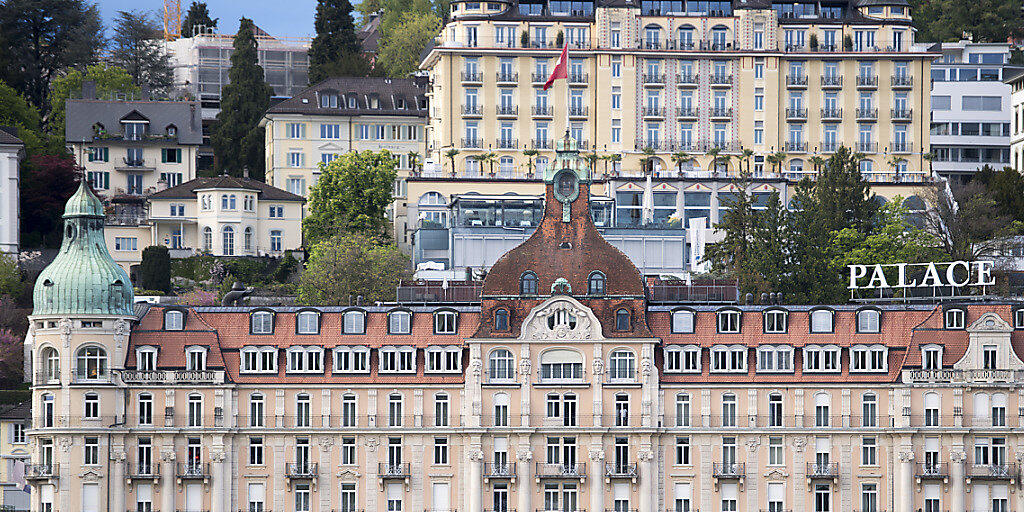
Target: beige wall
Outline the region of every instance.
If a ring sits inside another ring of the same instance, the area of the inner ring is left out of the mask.
[[[142,174],[142,193],[148,194],[158,190],[158,183],[162,173],[172,173],[181,174],[179,184],[194,179],[196,175],[196,157],[197,147],[191,145],[128,143],[115,140],[111,141],[96,141],[92,143],[70,143],[76,162],[85,168],[85,172],[103,172],[108,173],[109,188],[97,188],[96,192],[107,197],[128,192],[128,174]],[[136,168],[128,167],[123,160],[129,147],[143,149],[143,166]],[[163,148],[176,148],[181,150],[181,163],[162,163],[162,152]],[[99,148],[108,148],[108,162],[89,162],[89,150],[94,147]]]

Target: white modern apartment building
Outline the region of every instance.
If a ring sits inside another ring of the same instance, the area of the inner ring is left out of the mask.
[[[1024,70],[1019,70],[1009,75],[1003,80],[1010,86],[1011,124],[1010,148],[1011,160],[1010,165],[1020,173],[1024,167]]]
[[[7,253],[17,253],[19,249],[19,236],[20,218],[19,203],[19,163],[24,154],[24,145],[22,141],[12,134],[0,127],[0,252]]]
[[[950,178],[967,179],[985,165],[998,169],[1010,164],[1009,146],[1011,134],[1010,113],[1010,86],[1002,80],[1015,69],[1006,67],[1010,54],[1010,45],[1003,43],[977,43],[963,41],[956,43],[941,43],[942,56],[931,64],[932,89],[931,150],[933,156],[932,164],[934,173]]]

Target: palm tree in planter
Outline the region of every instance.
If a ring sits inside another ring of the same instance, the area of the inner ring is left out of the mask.
[[[907,161],[907,159],[901,156],[897,155],[893,155],[887,162],[893,170],[895,181],[898,182],[900,181],[900,174],[899,169],[901,164]]]
[[[811,156],[810,160],[813,166],[814,171],[816,175],[823,167],[826,161],[824,158],[818,155],[816,155],[812,157]]]
[[[530,148],[531,149],[524,149],[522,154],[528,158],[527,164],[528,168],[528,177],[532,178],[534,174],[533,162],[533,158],[539,154],[538,150]]]
[[[923,154],[922,158],[928,162],[929,175],[933,174],[932,173],[932,163],[936,156],[935,152],[931,151]]]
[[[407,153],[409,165],[409,168],[415,173],[417,168],[417,164],[419,156],[415,151],[411,151]]]
[[[643,173],[649,173],[653,174],[653,166],[655,151],[653,147],[647,146],[642,151],[644,157],[641,158],[641,169]]]
[[[596,171],[596,164],[601,158],[595,151],[584,154],[583,157],[588,163],[592,178]]]
[[[487,152],[476,156],[475,159],[482,164],[487,163],[488,165],[488,172],[491,177],[494,177],[493,165],[497,158],[497,154],[489,151]]]
[[[754,151],[746,147],[737,158],[738,159],[741,171],[742,171],[743,163],[746,162],[746,167],[747,175],[750,176],[750,164],[751,160],[754,155]]]
[[[616,168],[615,164],[622,161],[622,155],[619,153],[615,153],[608,155],[607,160],[613,163],[613,174],[617,176],[618,172],[615,168]]]
[[[719,160],[719,156],[721,149],[718,147],[710,147],[705,153],[712,158],[709,163],[709,170],[713,173],[717,173],[717,164]]]
[[[456,173],[455,161],[455,157],[459,155],[460,151],[454,148],[446,151],[445,156],[449,159],[451,166],[451,176],[454,177]]]
[[[787,153],[779,151],[771,154],[766,157],[767,161],[772,164],[772,166],[776,173],[781,173],[781,165],[785,160]]]
[[[683,172],[682,168],[684,164],[692,161],[693,157],[688,153],[684,151],[679,151],[671,154],[671,159],[677,166],[677,170],[679,177],[682,177]]]

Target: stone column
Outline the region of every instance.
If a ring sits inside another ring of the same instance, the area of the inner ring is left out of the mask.
[[[112,463],[112,475],[111,480],[108,484],[111,492],[109,506],[111,510],[119,512],[119,511],[126,510],[125,503],[127,491],[126,490],[125,468],[126,454],[123,450],[113,452],[111,457]]]
[[[532,453],[528,445],[520,448],[517,454],[517,474],[518,496],[518,505],[517,510],[522,511],[527,511],[531,510],[531,495],[533,491],[532,468]]]
[[[913,468],[914,454],[910,446],[904,446],[899,453],[899,461],[900,465],[899,478],[900,486],[896,512],[913,512],[914,494],[914,473]]]
[[[966,455],[961,446],[950,451],[950,478],[951,482],[950,499],[950,510],[965,510],[965,477],[965,465]]]
[[[652,462],[654,458],[654,453],[648,448],[643,448],[638,453],[638,471],[640,483],[639,500],[639,511],[655,510],[655,502],[653,494],[654,490],[654,480],[656,477]]]
[[[171,511],[175,510],[175,453],[172,451],[162,453],[162,465],[163,467],[161,481],[161,503],[162,510]]]
[[[597,438],[595,444],[592,445],[589,451],[590,464],[591,468],[588,475],[591,479],[590,492],[590,510],[603,512],[604,508],[605,495],[604,474],[604,461],[605,455],[603,447],[600,443],[600,437]]]
[[[470,466],[469,499],[469,504],[470,510],[482,510],[482,483],[483,473],[482,469],[483,459],[483,455],[480,446],[474,446],[470,448],[468,458]]]
[[[211,512],[225,512],[224,507],[224,494],[225,490],[224,481],[224,465],[225,453],[221,451],[211,453],[211,477],[212,481],[211,504]]]

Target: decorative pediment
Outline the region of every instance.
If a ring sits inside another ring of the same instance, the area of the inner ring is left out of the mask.
[[[332,151],[345,152],[345,149],[341,146],[335,143],[331,142],[318,146],[317,149],[321,151]]]
[[[713,189],[702,183],[694,183],[684,188],[684,191],[697,192],[709,192]]]
[[[987,312],[970,325],[966,330],[970,333],[980,332],[991,333],[995,332],[1002,333],[1009,333],[1013,331],[1013,327],[997,314],[993,312]]]
[[[660,183],[653,186],[651,190],[659,192],[666,191],[678,191],[677,187],[674,186],[668,183]]]
[[[777,188],[769,184],[762,184],[752,189],[752,192],[769,192],[767,193],[776,192],[779,190]]]
[[[99,472],[89,469],[79,474],[80,480],[87,482],[99,482],[103,476]]]
[[[592,311],[587,307],[569,296],[556,296],[547,300],[533,309],[524,320],[521,339],[528,340],[593,340],[602,338],[600,323]]]
[[[628,182],[616,188],[617,191],[632,191],[639,192],[644,190],[644,187],[642,185],[632,182]]]

